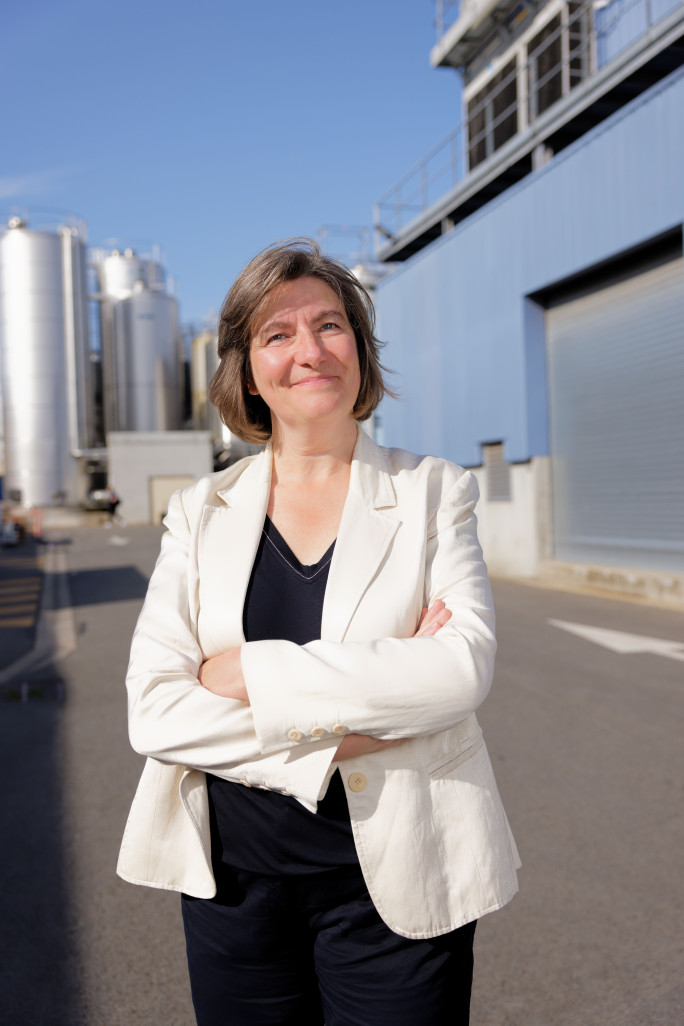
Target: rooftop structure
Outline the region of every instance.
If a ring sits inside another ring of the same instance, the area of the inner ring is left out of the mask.
[[[684,63],[684,0],[465,0],[436,0],[437,41],[431,52],[432,66],[456,69],[463,81],[463,116],[460,124],[381,198],[375,207],[376,254],[380,261],[399,261],[407,259],[501,193],[550,160],[557,153]]]

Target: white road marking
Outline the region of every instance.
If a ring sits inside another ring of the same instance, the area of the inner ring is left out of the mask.
[[[586,640],[620,654],[652,653],[676,660],[684,661],[684,643],[628,633],[609,629],[552,619],[547,619],[549,624],[576,635]]]

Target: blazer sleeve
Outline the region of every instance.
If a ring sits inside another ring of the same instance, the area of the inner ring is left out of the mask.
[[[442,598],[453,616],[434,638],[383,638],[375,640],[337,643],[319,640],[300,647],[284,641],[259,641],[242,646],[242,664],[261,752],[279,748],[290,739],[292,745],[308,743],[313,738],[349,732],[364,733],[385,739],[426,735],[446,729],[472,713],[486,697],[491,684],[496,649],[493,605],[485,566],[477,537],[474,509],[478,496],[477,482],[473,475],[464,471],[428,520],[426,547],[425,603]]]
[[[264,759],[255,732],[251,708],[246,703],[217,696],[202,687],[197,676],[203,657],[191,611],[190,593],[193,586],[188,574],[192,534],[184,504],[184,492],[174,493],[165,522],[167,529],[134,634],[127,677],[130,741],[136,752],[163,762],[203,770],[230,779],[241,779],[244,764],[255,764],[250,775],[254,780],[315,800],[323,782],[339,739],[318,741],[305,752],[289,752],[290,741],[275,747],[282,750],[282,757]]]

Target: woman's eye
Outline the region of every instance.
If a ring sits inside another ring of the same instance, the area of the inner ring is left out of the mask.
[[[326,322],[321,326],[321,330],[324,330],[335,329],[339,326],[335,323],[333,322]]]
[[[273,342],[277,342],[282,340],[286,336],[282,333],[277,333],[267,338],[267,344]]]

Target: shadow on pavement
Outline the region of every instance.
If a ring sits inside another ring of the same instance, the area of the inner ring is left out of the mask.
[[[120,566],[118,567],[103,567],[73,572],[68,576],[72,607],[135,599],[144,599],[147,589],[148,580],[135,566]]]
[[[35,641],[36,623],[43,581],[43,571],[40,558],[41,548],[30,536],[14,549],[0,549],[0,668],[8,666],[31,650]]]
[[[15,1026],[79,1026],[87,1021],[80,1004],[79,965],[74,941],[76,925],[71,917],[64,861],[64,829],[59,742],[62,684],[56,675],[51,679],[49,669],[43,668],[39,679],[28,678],[23,702],[18,680],[16,692],[9,688],[0,702],[0,771],[3,781],[0,809],[4,837],[0,847],[0,877],[2,884],[0,924],[0,1021]]]

